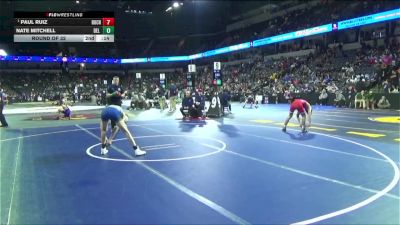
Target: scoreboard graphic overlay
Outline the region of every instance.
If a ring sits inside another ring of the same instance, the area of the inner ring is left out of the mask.
[[[91,12],[14,12],[14,42],[114,42],[114,26],[115,22],[114,17],[114,12],[105,12],[93,11]]]

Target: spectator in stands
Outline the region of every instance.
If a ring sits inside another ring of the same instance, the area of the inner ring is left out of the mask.
[[[133,110],[137,108],[139,104],[139,95],[135,93],[133,93],[131,94],[132,98],[131,96],[131,101],[130,105],[129,110]]]
[[[185,96],[182,101],[182,107],[180,109],[181,113],[182,113],[184,119],[190,115],[190,111],[193,109],[194,105],[193,99],[191,95],[190,91],[186,91],[185,94]]]
[[[169,112],[174,112],[176,109],[176,99],[178,95],[178,89],[176,85],[174,84],[176,83],[171,83],[171,85],[169,91],[169,100],[170,108]]]
[[[222,109],[227,108],[228,108],[229,113],[231,113],[231,106],[230,101],[231,97],[228,91],[229,90],[224,89],[222,93],[220,94],[219,99],[220,97],[220,101],[222,108]]]
[[[8,124],[3,113],[3,110],[6,103],[6,95],[3,90],[2,88],[0,91],[0,117],[1,127],[7,128],[8,126]]]
[[[364,108],[364,110],[366,106],[365,97],[364,90],[360,91],[362,92],[358,92],[355,96],[355,107],[356,109],[358,105],[356,104],[359,103],[360,103],[360,108]]]
[[[205,100],[204,96],[202,96],[198,90],[197,90],[192,93],[192,98],[194,98],[194,103],[193,108],[190,112],[190,116],[196,118],[203,116],[203,111],[205,104]]]
[[[390,104],[388,100],[385,96],[382,96],[380,100],[378,102],[377,107],[381,109],[385,109],[390,108],[391,105]]]
[[[393,86],[389,91],[389,93],[399,93],[399,88],[397,86]]]
[[[354,86],[350,85],[349,87],[348,85],[346,92],[347,90],[347,101],[346,105],[350,108],[351,108],[355,98],[355,90]]]
[[[278,93],[275,87],[273,87],[272,93],[272,97],[270,101],[271,102],[275,102],[273,103],[278,104]]]
[[[382,84],[382,86],[385,94],[386,93],[390,93],[390,82],[389,84],[388,80],[385,80]]]
[[[343,92],[337,91],[336,92],[336,98],[334,100],[334,105],[337,107],[341,107],[345,106],[346,102],[346,98],[345,97],[342,93]]]
[[[371,90],[369,92],[365,94],[365,101],[366,109],[370,109],[374,110],[375,106],[376,100],[375,100]]]
[[[144,91],[143,93],[139,93],[138,97],[139,97],[137,108],[138,106],[138,108],[147,110],[151,108],[152,105],[151,104],[149,100],[147,98],[146,100],[146,95]]]
[[[163,87],[160,86],[157,91],[157,93],[159,104],[160,110],[163,111],[165,106],[166,101],[165,94],[165,89],[164,91]]]
[[[328,94],[325,88],[323,89],[322,90],[319,96],[319,104],[322,105],[327,105],[328,99]]]

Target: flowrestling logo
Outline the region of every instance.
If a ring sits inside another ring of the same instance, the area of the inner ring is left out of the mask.
[[[66,13],[62,12],[61,13],[59,12],[48,12],[47,14],[46,12],[46,17],[58,18],[62,18],[79,17],[83,17],[83,13],[74,13],[64,12]]]

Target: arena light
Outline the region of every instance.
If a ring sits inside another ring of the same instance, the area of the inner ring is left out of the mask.
[[[153,62],[167,62],[182,61],[186,61],[190,60],[189,56],[169,56],[167,57],[153,57],[149,58],[150,60],[148,61]]]
[[[78,0],[76,0],[76,4],[79,4],[81,2]]]
[[[7,56],[7,54],[5,50],[1,49],[0,50],[0,56]]]
[[[121,63],[123,64],[126,63],[144,63],[150,61],[148,58],[132,58],[128,59],[121,59]]]
[[[174,9],[176,9],[183,5],[183,3],[181,2],[175,2],[164,11],[168,12]]]
[[[208,51],[201,53],[202,58],[203,57],[207,57],[222,54],[226,53],[240,50],[249,48],[252,46],[251,42],[245,42],[247,43],[243,43],[235,45],[225,47],[213,50]]]

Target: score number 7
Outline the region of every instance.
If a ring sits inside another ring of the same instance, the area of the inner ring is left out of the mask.
[[[114,18],[102,18],[103,22],[102,20],[102,25],[105,26],[114,26]]]

